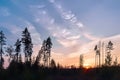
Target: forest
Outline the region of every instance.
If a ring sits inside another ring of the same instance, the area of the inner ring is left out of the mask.
[[[40,50],[39,51],[39,52],[35,58],[32,58],[33,50],[33,45],[31,35],[27,27],[22,32],[21,39],[17,39],[14,45],[8,46],[6,48],[3,46],[7,45],[6,41],[6,37],[7,38],[2,30],[0,33],[0,80],[120,80],[120,65],[119,65],[116,57],[115,61],[112,61],[111,50],[113,50],[113,45],[112,41],[109,41],[107,47],[106,46],[107,53],[105,58],[105,62],[104,64],[100,64],[100,49],[99,45],[96,45],[94,49],[94,50],[96,53],[96,58],[95,62],[96,66],[92,68],[86,68],[83,66],[84,62],[84,55],[80,55],[80,60],[79,64],[80,64],[78,68],[71,66],[70,68],[61,66],[61,64],[56,64],[55,60],[53,59],[51,59],[51,50],[52,46],[54,46],[51,38],[49,36],[45,41],[44,39]],[[5,57],[9,58],[8,61],[9,62],[9,66],[6,68],[4,68]],[[23,51],[22,55],[21,52],[21,51]]]

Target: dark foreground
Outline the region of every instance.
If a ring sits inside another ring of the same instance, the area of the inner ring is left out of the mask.
[[[9,67],[6,69],[1,69],[0,72],[0,80],[120,80],[120,67],[118,66],[107,67],[97,68],[86,69],[82,68],[74,68],[68,69],[56,67],[52,68],[47,68],[36,66],[35,65],[31,66],[20,64],[16,64],[18,65],[13,65]]]

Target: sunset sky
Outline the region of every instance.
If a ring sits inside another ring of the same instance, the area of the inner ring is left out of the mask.
[[[68,66],[73,65],[78,66],[79,64],[79,58],[80,54],[84,54],[84,65],[87,66],[94,66],[94,55],[95,57],[94,47],[100,40],[105,42],[106,45],[109,40],[113,41],[114,46],[114,50],[112,52],[113,61],[116,56],[117,56],[119,61],[120,43],[120,0],[0,0],[0,30],[3,30],[5,35],[7,38],[7,44],[10,45],[14,45],[14,44],[18,38],[21,38],[21,34],[26,26],[31,34],[34,46],[33,50],[34,50],[33,56],[37,55],[40,48],[43,40],[50,36],[52,40],[53,44],[52,51],[52,58],[54,58],[57,63],[59,63],[58,62],[64,66]]]

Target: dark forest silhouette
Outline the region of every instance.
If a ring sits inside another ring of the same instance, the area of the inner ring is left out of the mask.
[[[25,29],[22,33],[22,37],[21,39],[17,39],[14,45],[15,46],[7,46],[4,50],[4,45],[8,45],[6,43],[6,38],[2,30],[0,33],[0,80],[120,80],[120,65],[119,67],[117,60],[117,56],[114,62],[113,60],[113,65],[110,63],[112,63],[111,50],[113,50],[113,44],[110,40],[108,43],[106,48],[107,52],[106,51],[105,61],[101,61],[103,62],[105,62],[105,63],[101,65],[100,63],[101,59],[100,61],[100,46],[99,48],[97,44],[94,49],[96,52],[96,58],[95,62],[97,66],[93,68],[86,69],[83,65],[84,63],[84,56],[82,53],[80,56],[80,67],[78,68],[71,66],[71,68],[64,68],[58,63],[57,65],[54,59],[52,59],[51,54],[51,49],[53,44],[51,38],[49,37],[45,40],[44,40],[37,56],[33,58],[32,57],[33,49],[32,51],[33,46],[32,39],[30,33],[26,27]],[[10,63],[6,70],[3,66],[4,62],[4,57],[8,57],[9,59],[9,63]],[[21,51],[23,51],[22,55],[21,52]],[[24,60],[23,62],[23,58],[24,56]],[[97,64],[96,62],[97,60]]]

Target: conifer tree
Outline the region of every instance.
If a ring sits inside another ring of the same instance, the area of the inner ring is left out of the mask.
[[[43,59],[43,64],[45,67],[49,67],[50,66],[50,62],[51,52],[52,45],[51,38],[49,37],[45,40],[44,40],[41,48],[36,58],[36,63],[39,63],[41,59],[42,61]]]
[[[25,28],[25,29],[22,33],[22,42],[24,46],[24,50],[25,58],[25,62],[31,62],[31,57],[33,50],[32,51],[33,46],[31,36],[27,28]]]
[[[109,41],[106,48],[107,48],[107,51],[105,60],[105,64],[106,66],[110,66],[112,63],[112,62],[111,50],[113,50],[113,43],[110,41]]]
[[[5,43],[6,41],[5,40],[6,38],[3,32],[4,31],[0,31],[0,68],[2,68],[4,62],[3,55],[4,54],[3,49],[3,45],[7,44]]]
[[[56,68],[56,61],[55,63],[54,59],[51,59],[50,67],[52,68]]]
[[[83,66],[83,61],[84,63],[83,59],[83,55],[81,53],[80,58],[80,68],[84,67]]]
[[[48,60],[46,53],[46,49],[47,51],[46,46],[46,40],[44,40],[42,46],[41,51],[42,49],[43,58],[44,66],[47,66],[47,58]]]
[[[47,62],[48,66],[50,66],[50,62],[51,52],[52,45],[51,38],[49,36],[46,41],[46,50]]]

